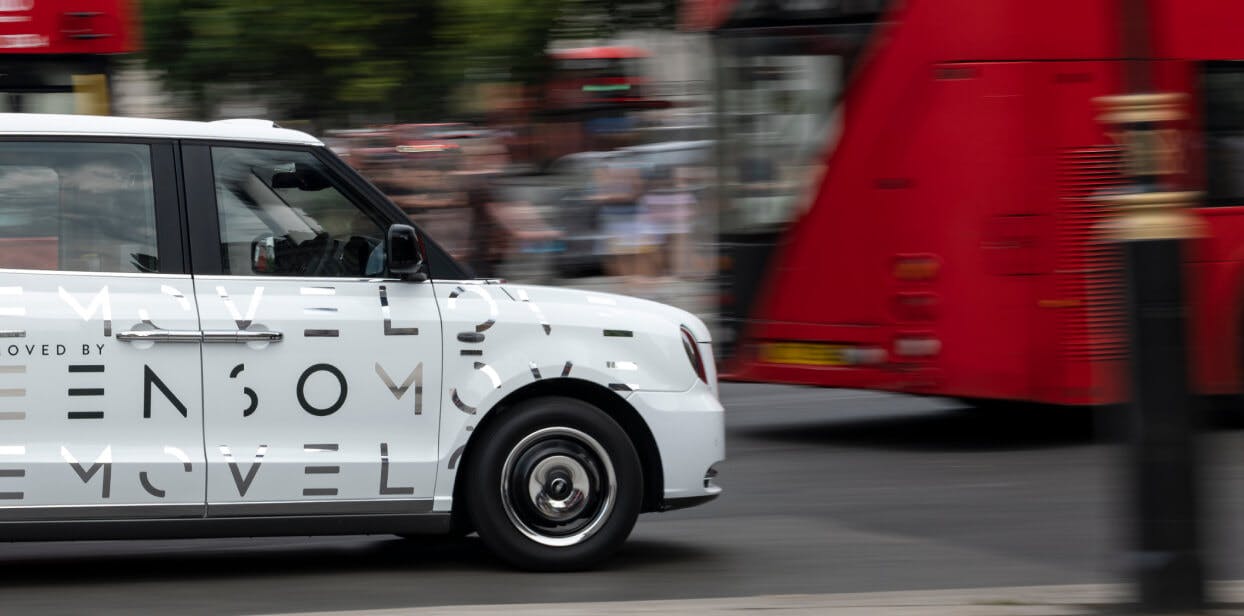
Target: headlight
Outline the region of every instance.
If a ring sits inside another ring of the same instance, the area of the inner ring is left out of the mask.
[[[699,350],[697,342],[690,329],[683,325],[680,327],[684,349],[689,360],[698,378],[707,384],[706,373],[703,358]]]

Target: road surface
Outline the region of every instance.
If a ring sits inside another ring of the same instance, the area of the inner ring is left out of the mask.
[[[643,516],[625,549],[603,570],[574,574],[528,574],[507,570],[474,539],[409,541],[387,536],[122,542],[0,544],[0,603],[5,613],[129,614],[141,609],[184,614],[281,613],[445,605],[658,599],[1119,582],[1126,566],[1125,452],[1102,435],[1102,419],[1083,412],[968,411],[951,402],[861,392],[725,383],[722,398],[728,410],[728,462],[719,467],[726,496],[702,508]],[[1210,564],[1217,579],[1243,579],[1244,433],[1236,426],[1219,426],[1205,439],[1208,462]]]

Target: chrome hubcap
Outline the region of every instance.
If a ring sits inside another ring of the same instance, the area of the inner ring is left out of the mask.
[[[583,511],[590,503],[587,494],[591,488],[587,469],[577,461],[567,456],[555,455],[542,460],[537,464],[528,481],[528,494],[531,501],[540,512],[549,519],[560,521],[569,520]]]
[[[564,427],[553,427],[539,430],[521,440],[507,456],[502,473],[501,496],[506,515],[518,530],[528,538],[541,544],[558,547],[571,546],[582,542],[597,532],[612,512],[616,496],[615,475],[611,459],[598,441],[581,431]]]

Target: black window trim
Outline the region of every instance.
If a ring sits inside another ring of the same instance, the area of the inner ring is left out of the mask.
[[[190,270],[187,261],[187,253],[184,249],[185,227],[183,219],[174,143],[172,139],[114,136],[86,135],[33,135],[5,134],[0,137],[0,143],[24,142],[97,143],[146,145],[150,148],[156,230],[158,269],[157,274],[186,275]],[[143,272],[82,272],[78,270],[58,270],[36,270],[49,272],[122,275],[147,275]]]

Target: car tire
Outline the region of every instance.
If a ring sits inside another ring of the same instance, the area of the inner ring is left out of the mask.
[[[628,538],[643,504],[643,475],[637,451],[622,427],[610,416],[590,404],[571,398],[543,397],[525,401],[509,409],[475,436],[478,443],[467,468],[465,494],[468,514],[483,543],[501,559],[518,568],[536,571],[563,571],[588,569],[612,554]]]

